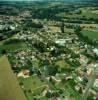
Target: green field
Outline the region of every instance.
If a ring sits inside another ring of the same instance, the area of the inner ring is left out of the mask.
[[[46,83],[41,81],[35,74],[34,76],[33,76],[26,78],[21,78],[23,77],[18,78],[19,82],[23,84],[25,91],[26,96],[28,99],[29,100],[35,99],[33,98],[35,97],[40,98],[37,100],[45,100],[43,99],[47,100],[47,98],[45,99],[46,98],[42,96],[43,89],[44,91],[47,87]]]
[[[65,90],[63,93],[63,94],[60,95],[65,97],[65,98],[64,100],[68,100],[70,99],[66,99],[67,96],[68,97],[70,98],[71,97],[75,98],[71,100],[80,100],[80,96],[78,92],[74,89],[75,85],[75,84],[73,80],[71,80],[63,83],[60,82],[59,84],[56,84],[56,87],[62,89],[66,89]],[[62,87],[63,88],[61,88],[61,87]]]
[[[62,12],[56,15],[62,17],[77,18],[80,18],[84,16],[87,17],[94,18],[98,18],[98,14],[96,13],[91,13],[93,12],[88,9],[82,9],[81,11],[83,12],[80,14],[68,14],[64,12]]]
[[[25,96],[20,87],[16,77],[13,72],[12,73],[11,67],[8,60],[6,56],[4,56],[0,58],[0,100],[26,100],[25,97]]]
[[[27,44],[23,42],[18,43],[14,43],[6,44],[2,43],[2,40],[0,43],[1,43],[0,46],[0,52],[1,54],[2,50],[11,51],[18,50],[23,49],[21,50],[26,50],[27,48]]]
[[[98,32],[96,31],[87,30],[83,30],[82,33],[83,35],[88,37],[89,39],[94,40],[94,39],[98,40]]]

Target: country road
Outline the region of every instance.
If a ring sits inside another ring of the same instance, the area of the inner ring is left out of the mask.
[[[89,80],[89,81],[86,88],[82,98],[82,100],[87,100],[87,98],[89,94],[89,90],[93,85],[96,78],[96,74],[94,74]]]

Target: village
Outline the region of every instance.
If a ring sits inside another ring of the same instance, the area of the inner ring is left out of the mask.
[[[86,98],[87,93],[89,94],[88,98],[92,98],[87,100],[97,100],[98,98],[98,48],[96,45],[92,45],[98,43],[98,41],[93,41],[93,43],[82,39],[82,36],[77,33],[79,33],[84,29],[90,29],[94,30],[97,29],[97,25],[93,21],[88,25],[83,24],[85,23],[79,24],[73,24],[62,21],[43,20],[39,19],[31,18],[30,12],[28,11],[24,11],[26,12],[20,14],[16,17],[17,16],[8,17],[10,16],[0,16],[0,33],[4,32],[6,34],[0,34],[0,55],[4,54],[7,55],[13,71],[14,72],[25,95],[28,99],[26,100],[81,100],[80,98],[85,96]]]

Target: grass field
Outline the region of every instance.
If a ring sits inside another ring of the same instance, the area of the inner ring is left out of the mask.
[[[90,17],[91,19],[91,17],[96,18],[98,18],[98,13],[93,13],[91,10],[87,9],[82,9],[81,8],[82,12],[81,14],[68,14],[64,12],[62,14],[62,12],[56,15],[57,16],[63,17],[76,18],[80,18],[84,16],[86,17]]]
[[[41,95],[43,91],[47,86],[45,82],[43,82],[35,75],[33,76],[32,76],[28,78],[24,78],[20,77],[19,80],[20,84],[22,82],[24,87],[26,96],[28,99],[29,100],[33,100],[35,96],[36,97],[40,97],[39,98],[38,100],[45,100],[43,99],[47,100],[48,99],[44,99],[46,98]]]
[[[65,97],[65,99],[63,100],[80,100],[80,96],[79,93],[73,88],[75,87],[74,82],[75,81],[71,80],[63,83],[61,82],[58,84],[56,84],[56,87],[62,89],[65,89],[65,92],[62,94],[60,95],[63,96]],[[71,97],[75,98],[73,99],[69,99]],[[67,99],[66,98],[67,96],[69,98]],[[61,88],[61,87],[62,87],[63,88]]]
[[[0,58],[0,100],[26,100],[25,97],[25,96],[20,87],[16,77],[13,72],[12,73],[11,67],[8,60],[6,56],[4,56]]]
[[[7,44],[3,44],[1,41],[0,48],[0,52],[1,54],[2,50],[11,51],[22,49],[24,50],[27,49],[27,45],[23,42],[19,43],[16,43],[12,44],[14,43]]]
[[[87,30],[83,30],[82,33],[83,35],[88,37],[88,38],[92,40],[96,39],[98,42],[98,32],[96,31]]]

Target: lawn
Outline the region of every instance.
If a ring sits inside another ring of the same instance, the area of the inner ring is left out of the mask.
[[[96,31],[87,30],[83,30],[82,33],[83,35],[88,37],[89,39],[94,40],[94,39],[98,40],[98,32]]]
[[[80,98],[79,93],[72,88],[73,87],[69,85],[68,84],[66,88],[68,93],[70,93],[70,97],[73,97],[74,99],[75,100],[80,100]]]
[[[40,99],[38,100],[43,100],[40,98],[46,98],[44,97],[41,95],[43,91],[44,90],[45,90],[47,86],[45,82],[42,82],[38,76],[35,75],[27,78],[25,78],[19,77],[18,79],[20,83],[22,82],[24,87],[26,96],[27,96],[28,100],[31,100],[35,98],[33,97],[39,97]],[[48,99],[44,99],[46,100]]]
[[[70,65],[66,63],[65,60],[60,60],[55,63],[55,64],[59,66],[61,69],[69,66]]]
[[[11,69],[11,67],[8,60],[6,56],[4,56],[0,58],[0,100],[26,100],[25,97],[25,96],[20,87],[16,77]]]
[[[62,81],[58,84],[56,84],[56,87],[61,89],[65,89],[63,93],[60,95],[63,96],[66,98],[64,100],[66,99],[67,100],[66,97],[73,97],[74,99],[75,100],[80,100],[80,94],[74,89],[75,85],[74,81],[73,80],[69,80],[69,81],[62,82]],[[69,100],[69,99],[68,98],[68,100]]]
[[[97,18],[98,18],[98,14],[94,13],[93,14],[91,10],[84,10],[86,9],[83,10],[81,15],[84,16],[88,17],[92,18],[90,17]]]

